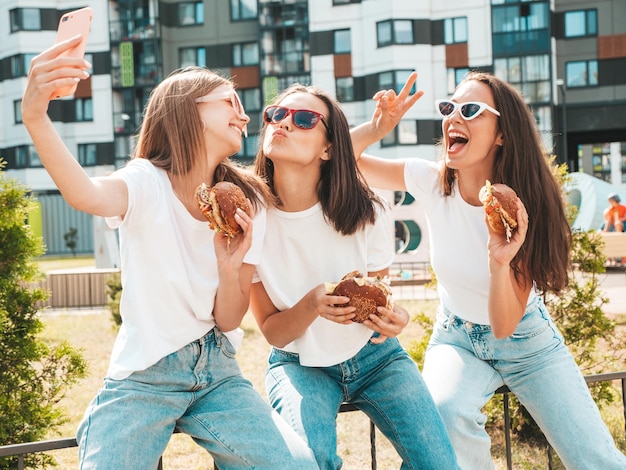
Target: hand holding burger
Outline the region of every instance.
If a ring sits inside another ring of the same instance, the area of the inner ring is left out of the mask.
[[[351,321],[361,323],[369,318],[370,314],[380,315],[377,309],[378,305],[393,310],[392,293],[390,286],[379,277],[367,277],[358,271],[354,271],[346,274],[337,284],[327,283],[326,288],[328,294],[349,297],[350,301],[346,304],[340,305],[344,307],[351,306],[356,307],[355,316]]]
[[[227,237],[232,238],[243,231],[235,219],[236,210],[240,208],[248,214],[252,214],[250,204],[242,190],[236,185],[230,182],[222,181],[210,187],[203,183],[199,185],[195,192],[195,198],[201,211],[208,221],[211,229],[219,233],[224,233]]]
[[[517,217],[517,195],[513,189],[506,185],[498,183],[494,184],[487,180],[485,186],[482,187],[479,193],[479,198],[487,215],[488,222],[492,230],[501,235],[506,235],[509,242],[513,232],[518,226]]]

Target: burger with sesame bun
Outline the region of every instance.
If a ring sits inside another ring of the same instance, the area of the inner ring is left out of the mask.
[[[381,315],[377,309],[378,305],[389,309],[393,309],[392,294],[390,286],[380,276],[372,277],[367,277],[358,271],[354,271],[347,274],[336,284],[326,283],[326,290],[328,294],[347,297],[351,299],[347,304],[337,305],[342,307],[351,306],[356,307],[355,316],[352,320],[353,322],[360,323],[368,319],[371,314]]]
[[[211,187],[203,183],[199,185],[195,192],[195,199],[202,213],[208,219],[210,228],[219,233],[223,233],[231,239],[237,234],[242,232],[242,229],[236,221],[235,216],[236,211],[239,207],[248,214],[252,214],[250,204],[240,187],[230,182],[223,181],[217,183]]]
[[[494,184],[487,180],[485,186],[482,187],[479,193],[479,198],[487,215],[489,225],[493,231],[501,235],[506,235],[508,242],[511,238],[513,231],[517,229],[518,225],[517,220],[517,195],[515,191],[507,185],[498,183]]]

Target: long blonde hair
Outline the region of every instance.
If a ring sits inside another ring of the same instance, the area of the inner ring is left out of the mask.
[[[250,171],[237,165],[227,158],[220,162],[213,174],[212,181],[206,181],[210,173],[205,140],[203,134],[203,124],[195,99],[206,95],[223,85],[234,87],[232,81],[203,67],[193,66],[175,70],[158,85],[152,91],[144,112],[143,121],[132,158],[144,158],[151,161],[154,165],[167,171],[172,181],[178,181],[188,198],[200,179],[211,186],[219,181],[230,181],[240,186],[246,195],[256,207],[260,203],[259,194],[264,198],[269,194],[264,183]]]

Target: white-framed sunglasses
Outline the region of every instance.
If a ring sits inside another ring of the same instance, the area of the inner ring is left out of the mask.
[[[240,118],[245,115],[245,110],[240,98],[235,90],[231,89],[230,91],[222,93],[210,93],[207,95],[195,99],[195,103],[203,103],[216,101],[223,100],[230,100],[230,103],[233,108],[238,114]],[[248,138],[247,123],[242,130],[244,137]],[[245,117],[249,120],[249,118]]]
[[[449,100],[436,100],[435,103],[438,111],[441,116],[445,118],[449,117],[455,113],[460,108],[460,113],[464,120],[471,120],[480,115],[483,111],[487,110],[500,117],[500,113],[494,108],[483,102],[469,102],[459,103]]]

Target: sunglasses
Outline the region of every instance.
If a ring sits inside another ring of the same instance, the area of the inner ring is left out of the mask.
[[[245,114],[245,110],[243,105],[238,95],[234,89],[230,91],[225,93],[221,93],[215,94],[211,93],[205,96],[194,99],[196,103],[210,102],[214,101],[225,100],[230,100],[232,106],[234,110],[238,112],[239,116]]]
[[[471,120],[480,115],[483,111],[487,110],[500,117],[500,113],[497,110],[485,103],[481,102],[474,102],[458,103],[448,100],[437,100],[435,102],[438,111],[441,116],[445,118],[452,116],[460,108],[460,113],[464,120]]]
[[[267,106],[263,112],[263,119],[265,123],[269,123],[278,124],[292,114],[292,121],[295,127],[306,130],[314,129],[320,121],[322,123],[328,132],[329,128],[322,114],[311,110],[297,109],[297,110],[279,106]]]

